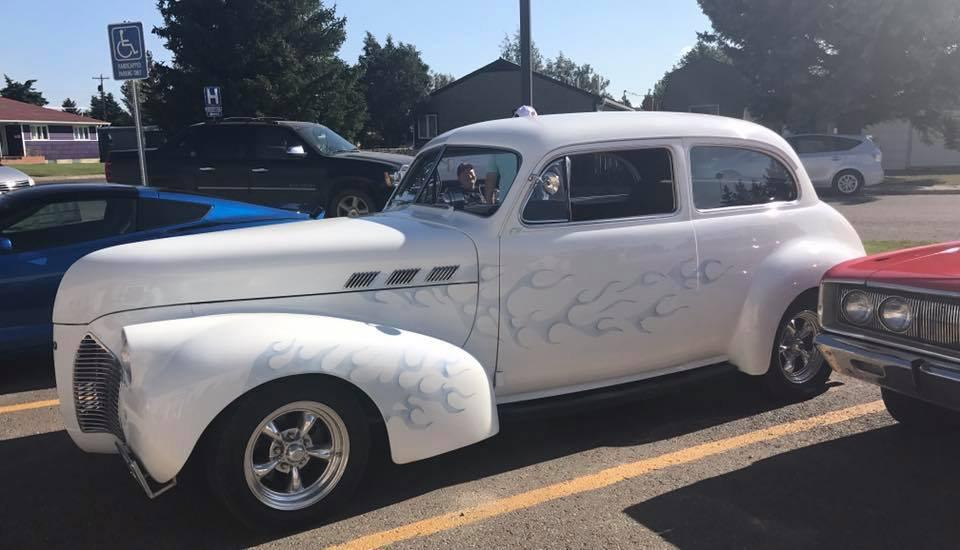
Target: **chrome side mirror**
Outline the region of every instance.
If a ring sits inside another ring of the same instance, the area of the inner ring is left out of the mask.
[[[295,145],[287,147],[286,154],[289,156],[306,156],[306,151],[302,145]]]
[[[548,170],[539,176],[538,181],[539,184],[544,193],[549,196],[553,196],[560,191],[562,180],[560,174],[553,170]]]

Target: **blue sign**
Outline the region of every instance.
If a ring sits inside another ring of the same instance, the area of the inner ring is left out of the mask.
[[[114,80],[125,80],[144,79],[148,77],[148,70],[142,23],[138,22],[128,22],[108,25],[108,31]]]
[[[204,86],[204,105],[207,116],[213,118],[222,117],[222,108],[221,95],[219,86]]]

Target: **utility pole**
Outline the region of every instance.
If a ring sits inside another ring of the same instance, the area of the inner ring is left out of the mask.
[[[521,104],[526,105],[533,106],[532,91],[532,71],[531,48],[531,31],[530,0],[520,0],[520,22],[521,86]]]
[[[101,74],[99,76],[91,77],[95,80],[99,80],[98,90],[100,94],[101,102],[101,120],[106,120],[106,114],[105,95],[103,83],[104,81],[109,79],[109,77],[106,77]]]

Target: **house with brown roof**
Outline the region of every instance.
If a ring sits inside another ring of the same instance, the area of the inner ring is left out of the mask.
[[[98,159],[99,155],[97,136],[97,128],[109,124],[103,121],[5,98],[0,98],[0,160],[28,159],[33,162],[60,161]]]

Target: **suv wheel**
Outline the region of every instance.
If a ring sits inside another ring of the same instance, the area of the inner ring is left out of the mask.
[[[800,296],[788,309],[782,318],[775,337],[770,366],[765,376],[768,387],[779,396],[792,399],[812,397],[822,391],[831,373],[830,369],[814,342],[821,329],[817,312],[817,295],[815,291],[810,291]]]
[[[289,379],[264,386],[241,398],[214,427],[206,454],[206,467],[211,489],[227,508],[246,524],[260,529],[303,525],[335,511],[345,504],[360,481],[366,467],[370,448],[370,429],[362,407],[352,396],[320,382]]]
[[[357,217],[372,214],[375,210],[375,204],[372,198],[367,192],[360,189],[352,188],[348,188],[337,193],[332,200],[327,211],[331,217]]]
[[[858,194],[863,190],[864,184],[864,178],[860,173],[853,170],[844,170],[836,175],[833,182],[833,190],[837,193],[843,196],[850,196]]]

